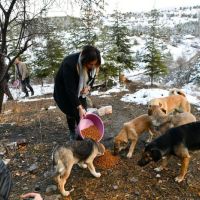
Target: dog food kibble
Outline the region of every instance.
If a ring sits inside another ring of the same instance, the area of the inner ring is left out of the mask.
[[[103,156],[96,157],[94,161],[94,165],[102,169],[107,169],[112,168],[119,163],[119,157],[117,156],[113,156],[109,150],[106,150]]]
[[[101,137],[101,135],[99,131],[96,126],[92,125],[94,126],[87,127],[89,128],[84,129],[81,131],[82,135],[86,138],[90,138],[96,141],[98,141]]]

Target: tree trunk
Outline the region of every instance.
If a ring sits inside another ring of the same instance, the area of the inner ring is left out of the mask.
[[[151,87],[153,86],[153,76],[150,77]]]
[[[104,80],[106,91],[107,89],[107,85],[108,81],[107,78],[107,74],[105,72],[104,76]]]
[[[14,100],[13,96],[12,95],[8,86],[8,83],[5,79],[4,86],[4,92],[7,96],[9,101],[10,100]]]
[[[3,102],[4,93],[8,96],[8,100],[13,100],[13,97],[9,89],[7,80],[5,79],[4,78],[0,84],[0,114],[2,112],[2,108]]]
[[[2,108],[3,102],[4,93],[3,84],[0,84],[0,114],[2,112]]]

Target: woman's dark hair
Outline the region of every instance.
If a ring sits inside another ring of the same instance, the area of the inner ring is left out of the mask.
[[[100,66],[101,64],[101,59],[100,52],[96,47],[89,45],[87,45],[83,47],[81,57],[81,61],[82,65],[86,64],[92,61],[97,60],[97,65]]]

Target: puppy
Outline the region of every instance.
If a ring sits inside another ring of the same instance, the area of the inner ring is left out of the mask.
[[[128,145],[128,141],[131,140],[131,147],[130,145],[129,151],[127,155],[128,158],[131,158],[137,141],[139,136],[146,131],[148,131],[150,135],[150,136],[148,140],[149,142],[152,138],[154,131],[152,128],[151,120],[149,116],[146,114],[144,114],[128,122],[124,123],[124,124],[118,135],[114,138],[114,150],[115,154],[119,153],[122,149],[125,149]]]
[[[170,115],[166,114],[166,110],[162,108],[159,106],[154,105],[148,110],[148,114],[151,119],[152,123],[152,124],[156,129],[158,131],[162,134],[166,132],[169,128],[175,127],[196,121],[196,117],[192,114],[188,112],[180,113],[178,113],[174,115]]]
[[[55,181],[58,183],[58,187],[60,191],[63,196],[67,196],[71,193],[70,192],[65,190],[64,186],[71,172],[72,168],[74,164],[78,164],[83,168],[88,168],[91,174],[96,177],[100,177],[102,175],[99,173],[97,173],[93,164],[93,161],[97,155],[98,156],[103,155],[105,151],[105,148],[103,144],[99,143],[97,143],[91,139],[83,139],[85,140],[77,141],[73,141],[67,142],[67,145],[58,147],[54,150],[53,155],[54,177]]]
[[[160,98],[152,99],[149,103],[149,108],[150,110],[153,105],[158,105],[165,110],[166,110],[166,114],[167,114],[171,113],[175,111],[182,112],[190,112],[190,105],[186,98],[181,95],[171,95],[171,96]]]
[[[163,158],[162,163],[160,167],[155,169],[160,171],[165,168],[166,168],[169,158],[173,155],[179,157],[182,161],[180,173],[175,179],[175,181],[179,182],[183,181],[187,171],[190,159],[190,156],[189,151],[199,150],[200,148],[200,122],[194,122],[192,123],[186,124],[181,126],[169,129],[166,133],[160,136],[154,140],[146,146],[141,158],[138,162],[138,165],[143,166],[147,165],[148,163],[152,161],[156,162]]]

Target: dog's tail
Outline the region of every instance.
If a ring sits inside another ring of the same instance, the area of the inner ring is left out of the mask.
[[[61,173],[64,171],[65,167],[64,163],[62,161],[59,157],[59,151],[57,151],[58,147],[57,147],[55,148],[54,149],[52,154],[53,166],[53,176],[55,176],[59,174],[63,174]]]
[[[169,91],[169,96],[174,95],[182,95],[180,96],[186,97],[186,95],[182,90],[175,88]]]

